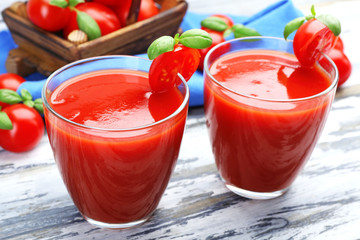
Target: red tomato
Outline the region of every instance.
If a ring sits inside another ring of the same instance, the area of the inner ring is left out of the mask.
[[[200,61],[198,68],[199,70],[203,70],[204,59],[209,50],[215,46],[216,45],[220,43],[225,41],[225,40],[223,36],[222,32],[219,32],[207,29],[207,31],[210,35],[213,41],[212,42],[211,46],[207,48],[203,49],[198,49],[199,52],[201,56]]]
[[[336,38],[330,29],[325,25],[316,19],[312,19],[304,23],[297,31],[294,38],[293,43],[294,54],[303,66],[312,66],[316,61],[320,59],[322,53],[327,54],[334,45]]]
[[[108,7],[102,4],[94,2],[87,2],[76,5],[76,9],[80,11],[87,13],[89,15],[96,21],[100,28],[102,36],[117,30],[121,28],[121,24],[114,11]],[[72,11],[69,23],[64,29],[63,32],[65,39],[74,30],[79,29],[77,21],[77,15],[76,11]]]
[[[93,2],[95,2],[108,6],[115,6],[122,5],[126,2],[130,2],[131,4],[131,0],[93,0]]]
[[[344,84],[351,74],[352,70],[352,66],[351,63],[343,51],[342,51],[338,49],[334,48],[330,50],[330,51],[327,55],[331,58],[337,67],[338,69],[339,74],[339,78],[338,87],[339,87]]]
[[[138,21],[141,21],[149,18],[158,14],[159,13],[159,9],[157,8],[156,3],[152,0],[141,0],[140,8],[138,17]]]
[[[16,74],[10,73],[3,73],[5,74],[0,74],[0,89],[8,89],[16,91],[21,84],[21,83],[25,82],[25,79],[20,76]],[[10,105],[7,104],[2,102],[1,102],[0,101],[0,106],[3,108]]]
[[[344,45],[342,39],[339,37],[338,37],[334,46],[334,48],[335,48],[339,50],[344,51]]]
[[[156,3],[152,0],[141,0],[141,2],[138,17],[138,21],[141,21],[151,17],[159,13],[159,9],[157,8]],[[115,11],[123,27],[124,26],[126,25],[127,16],[128,17],[131,4],[131,1],[127,1],[122,5],[116,6]]]
[[[43,120],[39,113],[34,109],[27,106],[23,104],[17,104],[9,106],[3,109],[3,112],[7,113],[13,125],[13,130],[6,130],[0,129],[0,146],[6,150],[14,152],[22,152],[30,150],[34,148],[38,144],[42,137],[44,133],[44,125]]]
[[[152,63],[149,72],[149,78],[150,86],[154,91],[158,92],[165,91],[171,88],[180,84],[180,80],[177,74],[179,73],[183,76],[186,81],[188,81],[196,70],[199,64],[200,58],[199,50],[195,49],[189,48],[179,44],[175,46],[173,51],[164,53],[155,58]]]
[[[28,0],[26,7],[28,16],[32,23],[45,30],[52,32],[60,31],[66,26],[69,20],[70,16],[70,12],[71,12],[69,8],[63,8],[55,6],[49,4],[50,0]]]

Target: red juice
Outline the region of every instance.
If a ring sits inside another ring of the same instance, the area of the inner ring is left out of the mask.
[[[335,91],[330,92],[318,97],[310,97],[325,91],[332,83],[330,75],[318,66],[311,69],[301,67],[293,55],[269,50],[246,50],[244,51],[231,53],[221,57],[214,61],[209,68],[210,73],[218,82],[213,81],[206,73],[204,91],[205,111],[211,144],[217,167],[223,179],[228,186],[252,192],[270,193],[287,189],[294,180],[311,154],[323,128]]]
[[[55,159],[67,189],[79,211],[88,219],[109,224],[120,224],[146,219],[155,210],[166,187],[176,162],[184,129],[187,112],[187,106],[170,119],[164,120],[179,109],[184,102],[184,98],[179,89],[175,88],[164,93],[152,93],[149,87],[147,73],[139,71],[121,70],[101,70],[77,76],[61,84],[49,94],[49,105],[53,110],[64,118],[72,121],[72,123],[58,117],[48,110],[44,111],[49,138],[53,149]],[[78,123],[89,127],[78,126]]]

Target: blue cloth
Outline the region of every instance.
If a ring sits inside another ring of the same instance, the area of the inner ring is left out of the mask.
[[[295,8],[291,0],[281,0],[250,17],[229,15],[235,23],[240,23],[257,30],[261,34],[265,36],[283,37],[283,30],[285,26],[290,20],[303,15],[299,10]],[[189,81],[190,95],[190,99],[189,106],[203,106],[203,76],[202,72],[197,71]],[[16,45],[13,41],[8,31],[2,31],[0,34],[0,73],[6,72],[5,65],[5,61],[9,50],[16,47]],[[31,92],[34,98],[38,98],[41,97],[41,90],[46,77],[36,73],[26,77],[27,81],[21,85],[18,91],[23,88],[25,88]],[[200,28],[200,21],[211,14],[201,14],[193,13],[188,11],[185,16],[181,25],[182,29],[185,30],[196,28]]]

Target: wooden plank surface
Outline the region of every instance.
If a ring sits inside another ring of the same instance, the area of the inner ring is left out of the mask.
[[[250,200],[237,196],[225,188],[217,173],[209,143],[202,108],[191,108],[177,166],[158,208],[150,220],[138,228],[122,231],[101,229],[91,226],[81,217],[68,195],[55,165],[47,136],[44,136],[39,146],[30,152],[16,154],[0,149],[0,239],[169,239],[341,239],[360,239],[360,82],[359,35],[356,24],[360,22],[360,1],[334,1],[319,3],[318,12],[334,12],[343,22],[343,38],[348,56],[353,64],[353,73],[347,83],[338,92],[327,123],[317,146],[310,160],[301,174],[290,189],[284,196],[271,200],[262,201]],[[301,9],[308,10],[309,1],[294,1]],[[199,8],[205,2],[201,0],[191,0],[189,5],[190,9],[198,4]],[[217,4],[217,8],[224,12],[227,1],[222,4]],[[215,10],[203,5],[209,11]]]

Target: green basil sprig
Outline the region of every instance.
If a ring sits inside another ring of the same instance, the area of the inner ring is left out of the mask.
[[[312,5],[311,10],[311,14],[304,17],[299,17],[292,20],[288,23],[286,25],[283,33],[285,40],[287,39],[289,35],[298,29],[299,29],[302,24],[306,21],[308,21],[312,19],[316,19],[323,23],[325,25],[332,31],[335,36],[339,36],[341,32],[341,25],[339,20],[335,17],[331,15],[325,14],[321,14],[323,15],[316,16],[316,13],[314,5]]]
[[[33,98],[31,94],[28,90],[24,89],[22,89],[20,95],[15,91],[7,89],[0,89],[0,101],[11,105],[23,102],[22,103],[32,108],[34,108],[41,114],[45,113],[44,112],[42,99],[40,98],[33,100]],[[5,112],[0,111],[0,129],[11,130],[13,127],[11,121]]]
[[[177,34],[173,37],[167,36],[163,36],[153,41],[149,47],[147,51],[148,58],[151,60],[155,59],[158,56],[166,52],[174,51],[174,46],[179,43],[187,47],[197,49],[203,49],[209,47],[212,43],[212,39],[210,35],[206,31],[199,29],[191,29],[181,34]]]

